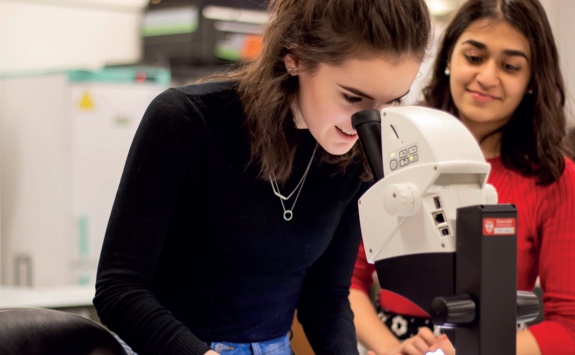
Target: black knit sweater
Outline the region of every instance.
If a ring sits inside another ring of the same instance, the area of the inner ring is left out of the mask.
[[[362,164],[354,163],[343,175],[316,155],[294,210],[293,220],[285,222],[279,198],[274,195],[270,183],[257,178],[257,167],[248,165],[249,149],[242,108],[234,83],[210,83],[168,90],[157,97],[150,105],[144,116],[131,147],[108,225],[99,265],[94,303],[101,321],[130,345],[138,354],[205,354],[211,341],[252,342],[272,339],[286,334],[290,329],[295,309],[316,354],[352,354],[357,352],[353,318],[347,298],[351,275],[360,240],[357,200],[368,186],[359,180]],[[285,194],[290,193],[302,177],[316,143],[308,130],[297,130],[298,146],[292,176],[280,190]],[[293,202],[293,198],[285,203],[288,209]]]

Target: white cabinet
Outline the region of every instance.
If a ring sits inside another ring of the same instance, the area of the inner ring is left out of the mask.
[[[169,85],[169,73],[160,69],[117,68],[94,72],[70,72],[31,77],[9,78],[0,80],[0,208],[2,284],[14,285],[49,286],[94,283],[96,267],[107,222],[131,141],[143,114],[150,101]]]

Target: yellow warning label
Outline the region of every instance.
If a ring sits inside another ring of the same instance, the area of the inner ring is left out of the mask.
[[[85,92],[82,96],[82,97],[79,103],[79,109],[84,110],[93,110],[94,108],[94,104],[90,95],[88,92]]]

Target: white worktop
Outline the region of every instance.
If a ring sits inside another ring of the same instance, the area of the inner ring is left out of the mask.
[[[83,286],[79,285],[74,285],[70,286],[50,287],[26,287],[0,286],[0,308],[21,307],[58,308],[79,307],[91,306],[95,291],[94,286],[92,285]]]

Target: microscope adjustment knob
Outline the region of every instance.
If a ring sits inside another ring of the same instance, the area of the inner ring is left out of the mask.
[[[517,291],[517,322],[528,322],[534,320],[538,315],[540,311],[540,303],[538,298],[536,294],[532,292],[526,291]]]
[[[416,206],[417,202],[416,195],[418,195],[418,191],[416,186],[412,184],[392,184],[387,187],[384,198],[384,207],[389,214],[401,216],[408,216],[414,214],[417,210]]]
[[[430,315],[432,320],[435,325],[455,326],[470,323],[474,321],[476,316],[476,304],[468,294],[460,294],[462,295],[444,296],[436,297],[432,302],[430,310]]]

